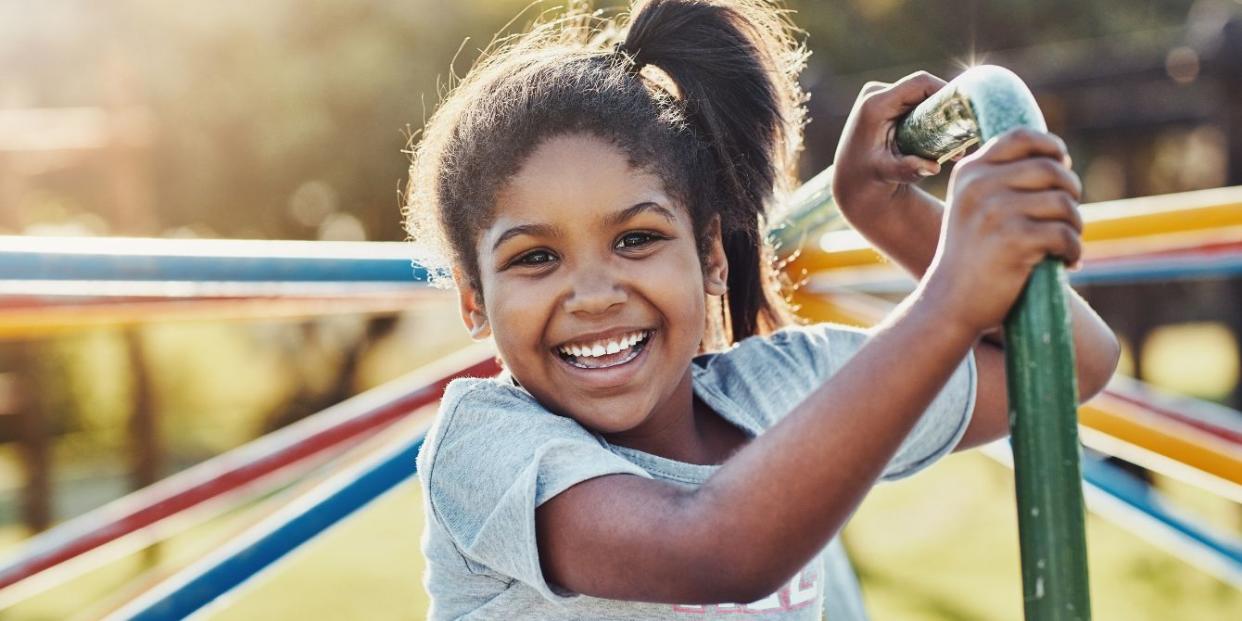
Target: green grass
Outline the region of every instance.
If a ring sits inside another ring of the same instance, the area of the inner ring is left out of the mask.
[[[866,598],[874,620],[931,621],[1020,621],[1022,608],[1011,472],[976,452],[952,457],[912,479],[876,488],[847,531],[847,540],[863,578]],[[214,621],[290,619],[324,619],[413,620],[423,618],[428,601],[420,580],[423,563],[418,547],[423,525],[420,489],[412,482],[391,492],[212,608],[205,618]],[[1199,572],[1127,532],[1094,517],[1087,522],[1094,617],[1097,621],[1136,621],[1177,619],[1235,621],[1242,610],[1242,592]],[[128,593],[142,573],[141,556],[132,556],[1,614],[0,618],[32,621],[94,618]],[[268,510],[259,505],[234,512],[174,539],[161,549],[164,564],[175,566],[216,546],[224,537]]]
[[[874,489],[847,532],[847,541],[864,580],[869,607],[877,620],[1000,621],[1022,619],[1020,569],[1012,473],[976,451],[953,456],[912,479]],[[1090,514],[1087,523],[1090,584],[1094,617],[1097,621],[1162,621],[1176,619],[1235,621],[1242,617],[1242,592],[1194,569],[1133,534]]]

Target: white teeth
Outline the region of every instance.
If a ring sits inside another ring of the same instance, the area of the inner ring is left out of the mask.
[[[597,357],[619,353],[624,350],[630,348],[646,339],[648,332],[640,331],[606,341],[598,341],[585,345],[571,344],[560,346],[559,351],[567,355],[578,357]]]

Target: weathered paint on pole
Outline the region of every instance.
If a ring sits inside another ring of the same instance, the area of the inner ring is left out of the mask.
[[[1083,621],[1091,619],[1088,584],[1080,455],[1076,412],[1078,400],[1071,329],[1065,292],[1066,278],[1061,262],[1050,257],[1036,267],[1006,321],[1006,363],[1017,498],[1026,620],[1031,621]],[[1045,122],[1029,90],[1012,72],[992,65],[971,68],[915,109],[897,130],[898,147],[904,152],[942,160],[969,147],[975,140],[984,142],[1019,126],[1046,130]]]

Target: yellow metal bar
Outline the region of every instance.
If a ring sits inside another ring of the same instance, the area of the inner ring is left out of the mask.
[[[1224,440],[1188,425],[1156,415],[1104,393],[1081,405],[1078,412],[1080,425],[1096,433],[1083,435],[1088,443],[1106,449],[1109,439],[1173,461],[1226,483],[1236,492],[1238,486],[1242,486],[1242,451]],[[855,293],[816,295],[796,292],[792,298],[802,317],[816,321],[831,321],[860,326],[869,326],[881,321],[894,305],[883,299]]]
[[[1085,223],[1083,236],[1087,259],[1148,253],[1162,250],[1192,247],[1215,241],[1242,240],[1242,186],[1088,204],[1081,207]],[[845,230],[831,231],[820,239],[809,240],[800,253],[790,264],[791,273],[814,273],[822,270],[883,264],[884,260],[857,232]]]
[[[1145,449],[1235,484],[1242,485],[1242,452],[1224,440],[1188,425],[1159,416],[1103,393],[1079,407],[1079,420],[1081,424],[1112,437]]]
[[[1083,238],[1087,241],[1099,241],[1236,226],[1242,226],[1242,186],[1236,186],[1089,204],[1082,207],[1085,225]]]

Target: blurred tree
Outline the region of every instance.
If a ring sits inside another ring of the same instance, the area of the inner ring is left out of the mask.
[[[341,230],[325,224],[336,211],[353,215],[346,236],[364,234],[371,239],[401,239],[398,190],[405,173],[406,126],[416,130],[433,109],[456,55],[455,72],[463,74],[494,34],[528,5],[527,0],[495,0],[445,3],[428,0],[268,0],[261,2],[230,0],[192,4],[145,0],[31,2],[0,0],[0,68],[7,80],[0,88],[0,107],[93,105],[107,100],[111,84],[104,64],[121,65],[129,76],[129,100],[149,106],[155,121],[151,158],[155,171],[159,226],[228,237],[317,237],[323,229]],[[995,1],[857,0],[829,3],[796,0],[789,3],[815,54],[805,78],[811,88],[834,76],[943,58],[966,59],[989,50],[1181,25],[1191,0]],[[309,213],[297,207],[308,184],[330,200]],[[562,4],[546,2],[529,7],[509,30],[519,29],[542,9]],[[89,189],[73,189],[74,180],[57,179],[80,197],[81,210],[92,212]],[[816,96],[853,98],[855,84],[838,94],[828,84]],[[816,153],[813,161],[825,161],[831,153]],[[813,142],[811,147],[823,151],[832,146]]]

